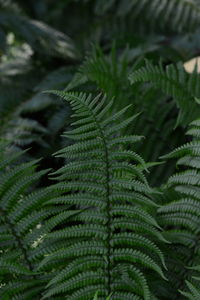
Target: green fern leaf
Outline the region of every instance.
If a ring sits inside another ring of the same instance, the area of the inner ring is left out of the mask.
[[[69,220],[64,218],[69,214],[65,211],[49,219],[47,223],[52,230],[44,238],[45,243],[51,245],[46,256],[39,266],[39,270],[49,272],[52,277],[48,285],[44,298],[59,296],[65,296],[69,299],[89,299],[93,297],[96,291],[99,291],[98,297],[104,299],[112,294],[111,299],[140,299],[151,300],[150,286],[146,274],[146,270],[150,270],[162,278],[166,279],[160,265],[165,266],[163,255],[155,241],[156,239],[164,241],[161,233],[161,229],[150,212],[154,210],[156,206],[150,196],[154,192],[149,186],[142,170],[147,168],[143,159],[133,151],[124,149],[125,144],[131,144],[140,139],[134,136],[121,136],[120,132],[134,120],[134,115],[118,124],[119,117],[123,115],[127,108],[109,117],[108,112],[111,106],[105,103],[105,97],[94,97],[81,93],[70,93],[55,91],[50,91],[70,103],[74,113],[73,117],[78,118],[74,123],[76,128],[64,135],[75,141],[72,145],[56,152],[56,156],[67,158],[65,165],[51,175],[59,181],[52,186],[52,191],[61,192],[63,196],[55,197],[44,203],[46,207],[53,205],[74,205],[74,215],[70,214]],[[123,268],[130,266],[129,279],[135,287],[130,294],[124,291],[123,285],[125,273],[116,271],[118,267]],[[61,272],[54,272],[54,265]]]

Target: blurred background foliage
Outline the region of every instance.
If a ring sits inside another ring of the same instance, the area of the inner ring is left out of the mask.
[[[146,161],[153,162],[158,161],[159,157],[167,153],[190,139],[184,135],[187,124],[200,115],[198,100],[200,96],[198,69],[194,70],[193,74],[187,74],[182,64],[192,58],[200,55],[200,0],[194,0],[74,0],[50,0],[36,1],[32,0],[22,1],[0,0],[0,137],[13,143],[13,148],[30,148],[28,155],[34,157],[44,157],[43,163],[51,166],[58,165],[59,161],[51,158],[51,154],[58,150],[64,142],[60,136],[69,125],[70,109],[54,96],[41,92],[50,89],[78,90],[87,91],[95,94],[100,92],[108,94],[107,101],[114,99],[114,111],[131,103],[132,105],[126,114],[141,113],[129,129],[130,133],[141,135],[145,138],[136,149]],[[149,181],[154,186],[161,184],[171,175],[176,165],[170,161],[165,169],[162,164],[157,164],[151,171],[149,175]]]

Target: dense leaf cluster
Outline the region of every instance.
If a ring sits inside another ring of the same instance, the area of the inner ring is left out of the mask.
[[[152,300],[200,299],[200,88],[199,67],[194,65],[190,74],[186,71],[185,62],[199,55],[200,43],[200,0],[106,0],[24,1],[0,0],[0,299],[9,300],[55,299],[84,300]]]

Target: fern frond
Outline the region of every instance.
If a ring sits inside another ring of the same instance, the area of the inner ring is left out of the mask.
[[[144,297],[145,300],[151,299],[150,292],[150,285],[145,270],[150,270],[159,276],[165,279],[161,266],[165,266],[163,256],[153,237],[163,241],[159,226],[150,212],[156,207],[150,196],[151,191],[141,168],[141,164],[145,170],[146,165],[143,159],[133,151],[127,151],[121,147],[138,139],[134,136],[126,137],[120,136],[120,131],[136,117],[132,116],[118,125],[119,115],[124,114],[125,108],[111,117],[107,116],[107,106],[100,96],[93,99],[91,95],[53,91],[52,92],[70,103],[74,112],[74,117],[78,118],[78,122],[73,123],[79,127],[64,135],[74,140],[74,144],[57,152],[56,156],[70,158],[65,165],[51,175],[59,181],[51,189],[59,190],[63,195],[45,202],[45,206],[59,204],[62,208],[64,204],[74,205],[75,215],[65,220],[64,216],[67,212],[60,213],[55,217],[48,219],[48,227],[54,229],[43,238],[46,242],[51,243],[55,250],[49,253],[40,265],[39,270],[53,271],[55,263],[60,272],[55,273],[48,285],[44,298],[59,296],[66,296],[70,299],[89,299],[98,289],[102,299],[112,293],[112,299],[129,299],[132,295],[134,300]],[[133,285],[132,292],[128,293],[123,289],[124,273],[116,272],[117,267],[123,268],[130,265],[130,281]],[[122,226],[125,219],[129,227]],[[63,247],[63,243],[68,243],[68,247]]]
[[[189,291],[188,292],[184,291],[180,291],[180,293],[186,297],[186,298],[191,300],[195,300],[199,299],[200,295],[200,288],[199,279],[200,281],[199,273],[200,269],[199,266],[194,267],[190,268],[191,270],[198,271],[198,275],[197,276],[193,276],[191,282],[187,281],[186,282],[187,287]]]
[[[173,133],[173,139],[171,135],[177,121],[177,111],[174,100],[169,101],[164,92],[160,98],[160,91],[156,90],[152,85],[147,85],[142,82],[138,84],[130,85],[128,79],[128,75],[133,68],[130,68],[130,62],[135,62],[131,58],[131,53],[137,53],[136,49],[127,49],[121,53],[117,52],[114,45],[110,55],[103,54],[102,50],[97,48],[89,55],[80,67],[74,77],[65,90],[68,91],[72,89],[77,88],[83,83],[82,90],[95,87],[99,90],[104,92],[110,99],[114,98],[115,104],[113,110],[118,111],[117,115],[111,114],[112,102],[107,100],[108,107],[107,111],[110,116],[106,122],[110,119],[117,118],[124,110],[124,115],[126,119],[136,113],[141,113],[141,116],[131,122],[127,129],[123,131],[123,134],[132,133],[139,140],[136,134],[147,137],[151,135],[151,139],[146,139],[144,148],[143,143],[135,144],[135,150],[143,156],[146,161],[157,161],[158,157],[164,153],[169,148],[169,152],[177,146],[177,140],[183,134],[178,131],[177,135]],[[169,176],[162,165],[156,168],[153,176],[149,176],[148,180],[154,185],[163,180]],[[116,142],[123,141],[125,146],[127,138],[116,136]],[[82,122],[87,122],[87,118],[76,121],[78,126]],[[169,175],[173,172],[174,167],[172,164],[168,169]],[[99,101],[98,106],[102,106],[103,101]],[[117,130],[116,125],[109,130]],[[197,116],[197,110],[193,109],[191,113],[194,112]],[[134,110],[128,106],[133,103]],[[188,117],[188,111],[185,111],[185,117]],[[131,145],[131,141],[127,141],[127,145]],[[114,139],[111,139],[114,148]],[[134,67],[137,71],[137,63]],[[122,105],[129,107],[128,109],[123,107]],[[121,117],[122,122],[126,120]],[[160,73],[157,79],[160,80]],[[159,139],[159,145],[155,147],[156,146]],[[103,110],[101,114],[105,115]],[[134,137],[132,137],[134,144]]]
[[[34,236],[38,225],[41,225],[48,213],[42,213],[42,209],[40,205],[46,201],[51,199],[53,193],[43,188],[30,192],[32,184],[37,182],[40,178],[46,174],[49,170],[40,171],[36,171],[37,164],[38,160],[25,163],[17,164],[19,157],[24,154],[21,152],[13,154],[11,151],[11,156],[9,157],[10,152],[7,145],[3,145],[0,156],[1,162],[0,198],[0,212],[1,216],[0,225],[0,246],[1,250],[0,257],[1,281],[2,285],[0,289],[0,298],[7,297],[14,300],[16,296],[21,299],[30,299],[30,295],[36,299],[40,299],[46,280],[43,280],[41,275],[35,271],[39,261],[31,259],[32,244],[27,241],[26,235],[32,236],[32,243],[37,240]],[[48,214],[53,215],[53,210]]]
[[[180,170],[177,174],[171,176],[165,186],[165,193],[167,194],[168,190],[174,191],[174,197],[162,207],[158,208],[158,221],[165,229],[164,236],[172,243],[168,250],[171,256],[167,263],[171,272],[176,272],[177,280],[176,288],[182,292],[180,293],[189,299],[198,299],[200,288],[192,285],[194,273],[189,267],[198,264],[200,244],[199,245],[200,207],[199,197],[200,193],[200,181],[198,164],[194,163],[199,161],[200,151],[200,143],[197,132],[198,134],[200,132],[199,119],[190,123],[190,128],[188,132],[193,138],[191,142],[179,147],[164,157],[169,158],[178,158],[177,164]],[[176,254],[176,251],[180,254],[179,259]],[[185,292],[187,286],[190,292]],[[176,262],[180,260],[180,264]],[[178,297],[177,292],[176,295]]]
[[[149,82],[153,84],[157,88],[158,88],[168,95],[173,97],[176,102],[177,106],[180,110],[179,116],[177,124],[183,124],[184,126],[192,121],[199,116],[199,105],[195,101],[195,97],[198,97],[200,93],[198,81],[198,74],[195,70],[192,75],[188,75],[185,71],[181,62],[176,65],[172,64],[167,66],[165,69],[162,64],[154,66],[150,61],[146,60],[146,65],[138,70],[134,71],[129,75],[129,79],[132,84],[139,82]]]
[[[109,1],[105,3],[100,0],[96,0],[95,10],[97,14],[102,15],[109,12],[116,6],[116,12],[117,16],[123,17],[127,17],[131,15],[133,19],[140,20],[140,19],[148,21],[148,25],[157,26],[160,28],[170,28],[171,30],[180,32],[184,30],[191,30],[199,25],[199,16],[200,12],[199,3],[194,0],[190,1],[184,0],[179,1],[177,0],[170,1],[170,0],[153,1],[149,2],[148,0],[142,0],[128,1],[124,0],[116,1]],[[157,24],[160,22],[162,24]]]

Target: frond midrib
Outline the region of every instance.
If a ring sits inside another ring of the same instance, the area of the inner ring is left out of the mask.
[[[111,237],[111,231],[112,233],[111,227],[111,223],[112,217],[110,213],[111,209],[110,192],[110,177],[111,177],[109,169],[110,169],[109,158],[109,153],[105,136],[102,128],[100,123],[96,117],[93,111],[84,102],[79,99],[81,98],[74,96],[76,95],[70,95],[70,97],[76,99],[76,101],[81,103],[85,109],[87,109],[93,118],[95,123],[96,123],[100,136],[101,137],[105,155],[106,173],[106,181],[105,185],[106,189],[106,194],[105,196],[107,205],[105,209],[106,209],[106,213],[108,221],[107,222],[107,227],[108,233],[106,243],[107,241],[107,250],[108,248],[107,257],[107,271],[108,285],[107,283],[108,289],[108,294],[112,293],[111,292],[111,258],[110,260],[111,254],[111,243],[110,245]]]

